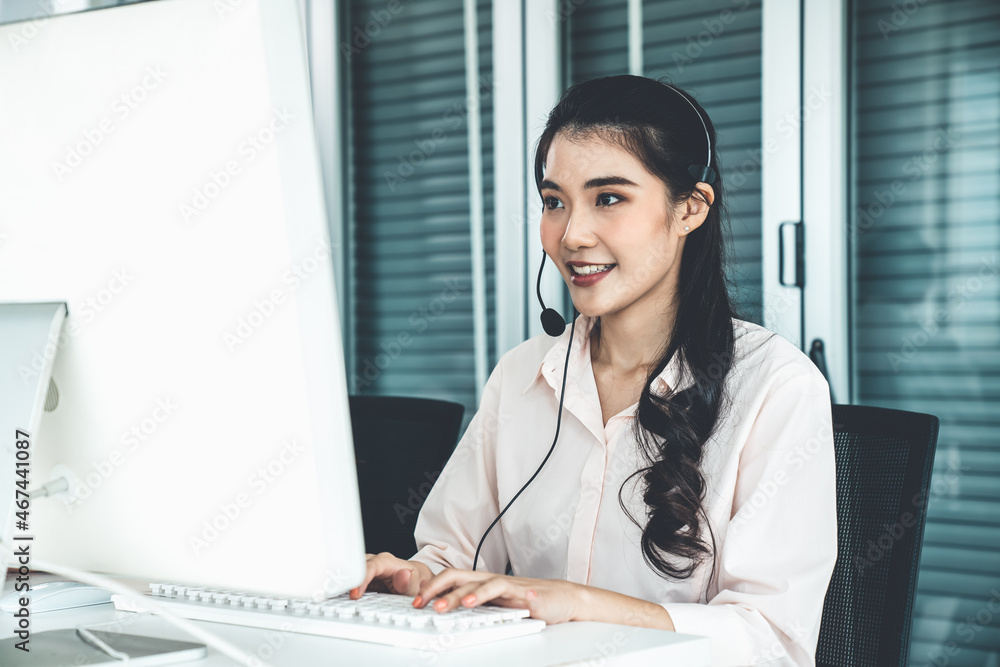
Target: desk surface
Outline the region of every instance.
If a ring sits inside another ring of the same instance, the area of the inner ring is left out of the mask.
[[[449,667],[463,665],[538,667],[547,665],[616,666],[645,665],[657,662],[694,667],[709,665],[709,639],[664,631],[598,623],[568,623],[549,626],[539,634],[438,653],[430,653],[361,642],[214,623],[194,621],[205,629],[219,635],[271,665],[302,667],[321,664],[420,667]],[[197,642],[158,616],[116,611],[112,603],[73,610],[33,614],[31,620],[31,634],[48,630],[119,621],[123,632]],[[232,660],[209,646],[208,658],[180,664],[202,667],[232,666]],[[14,628],[12,613],[0,612],[0,639],[13,636]],[[3,593],[11,591],[12,583],[8,581]],[[107,630],[119,630],[115,625]]]

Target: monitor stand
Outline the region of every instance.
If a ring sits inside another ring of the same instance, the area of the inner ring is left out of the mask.
[[[29,453],[18,456],[17,440],[30,441],[37,430],[43,410],[53,410],[58,400],[58,391],[50,379],[55,357],[60,347],[60,341],[69,306],[64,302],[42,303],[0,303],[0,472],[0,540],[13,549],[15,535],[23,539],[31,535],[29,520],[26,530],[15,531],[16,490],[27,491],[26,484],[18,486],[17,481],[23,479],[34,484],[34,474],[30,467],[31,449],[21,450]],[[8,565],[4,550],[0,550],[0,587],[4,582]],[[19,459],[28,463],[26,477],[19,476],[17,463]]]

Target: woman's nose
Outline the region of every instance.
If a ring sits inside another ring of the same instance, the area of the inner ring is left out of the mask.
[[[562,238],[562,242],[565,247],[571,250],[576,250],[582,247],[590,247],[596,244],[597,239],[590,226],[590,221],[586,215],[580,213],[576,213],[570,217]]]

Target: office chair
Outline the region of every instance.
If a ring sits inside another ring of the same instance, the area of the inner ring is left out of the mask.
[[[373,553],[387,551],[401,558],[408,558],[417,552],[413,534],[417,515],[433,484],[457,443],[465,406],[451,402],[422,398],[375,396],[349,396],[366,552]]]
[[[836,404],[832,406],[837,476],[838,558],[825,599],[816,657],[817,667],[905,667],[908,658],[909,641],[929,487],[939,426],[937,416],[876,407]]]

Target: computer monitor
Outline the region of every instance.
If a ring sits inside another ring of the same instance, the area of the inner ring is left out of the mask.
[[[32,502],[29,526],[35,558],[137,579],[316,598],[339,594],[361,582],[365,560],[330,239],[312,122],[308,67],[300,17],[294,0],[160,0],[0,26],[0,302],[66,302],[69,308],[52,371],[59,405],[45,414],[32,438],[31,485],[37,487],[64,474],[71,482],[70,493]],[[32,354],[25,350],[23,367],[32,368]]]

